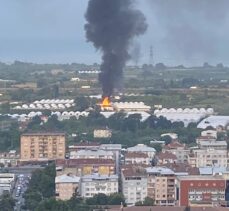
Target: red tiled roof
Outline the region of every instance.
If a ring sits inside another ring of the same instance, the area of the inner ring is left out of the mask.
[[[175,155],[171,153],[166,151],[166,152],[163,153],[163,152],[160,153],[155,156],[160,160],[167,159],[171,159],[176,160],[177,159],[176,155]]]
[[[59,159],[57,160],[56,161],[56,165],[59,166],[69,166],[67,167],[71,166],[86,165],[111,165],[116,163],[111,159]]]
[[[185,145],[180,143],[177,141],[172,141],[172,142],[164,147],[166,149],[176,149],[180,147],[185,147]]]
[[[190,175],[199,175],[200,173],[199,174],[199,169],[197,167],[193,167],[190,165],[186,163],[166,163],[168,164],[164,164],[161,166],[166,166],[168,168],[172,170],[176,173],[179,173],[186,172]]]
[[[148,155],[144,153],[140,152],[129,152],[125,154],[125,158],[148,158]]]

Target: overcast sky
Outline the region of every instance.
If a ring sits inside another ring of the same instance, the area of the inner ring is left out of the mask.
[[[100,62],[100,53],[95,51],[92,44],[86,42],[84,28],[85,21],[84,16],[87,6],[87,0],[0,0],[0,61],[11,62],[15,60],[19,60],[28,62],[51,63],[65,63],[70,62],[89,63]],[[173,65],[178,64],[201,64],[205,61],[214,64],[221,62],[229,65],[229,16],[226,11],[229,7],[229,0],[202,0],[203,4],[196,0],[136,0],[136,6],[142,10],[147,18],[149,26],[147,33],[137,40],[141,45],[141,63],[149,63],[149,49],[152,44],[154,48],[154,58],[155,62],[162,62]],[[206,6],[203,2],[207,2],[210,6]]]

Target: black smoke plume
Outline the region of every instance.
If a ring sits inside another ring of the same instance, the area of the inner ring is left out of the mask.
[[[112,96],[113,90],[119,86],[123,75],[123,69],[130,56],[128,52],[128,48],[133,38],[142,34],[146,31],[147,27],[145,16],[138,10],[134,8],[134,0],[90,0],[89,2],[87,11],[85,16],[87,21],[85,25],[86,35],[87,39],[93,43],[95,48],[102,51],[102,56],[101,73],[99,79],[102,85],[103,92],[103,96]]]

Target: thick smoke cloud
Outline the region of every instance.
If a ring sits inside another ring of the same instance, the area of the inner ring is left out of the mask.
[[[101,50],[102,54],[101,75],[100,73],[99,79],[102,85],[103,93],[104,96],[109,96],[112,94],[114,89],[120,87],[120,82],[122,78],[123,73],[123,69],[130,56],[128,52],[128,48],[133,38],[142,34],[146,31],[147,27],[146,20],[143,14],[138,10],[134,8],[134,0],[90,0],[89,2],[87,11],[85,16],[87,21],[85,26],[86,34],[87,39],[93,43],[96,49]]]
[[[227,35],[229,24],[228,14],[229,2],[228,0],[147,0],[148,4],[151,6],[154,19],[163,31],[162,35],[163,37],[163,43],[170,55],[175,55],[182,58],[204,58],[210,60],[216,58],[221,58],[225,56],[225,51],[229,46],[229,40]]]

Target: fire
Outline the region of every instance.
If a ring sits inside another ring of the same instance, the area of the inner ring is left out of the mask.
[[[109,97],[104,97],[104,98],[101,105],[103,108],[110,107],[111,105]]]

